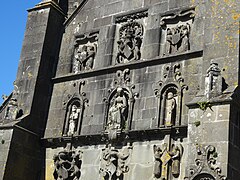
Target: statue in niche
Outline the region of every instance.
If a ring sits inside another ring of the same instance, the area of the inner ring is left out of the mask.
[[[119,40],[117,41],[118,47],[117,57],[116,59],[117,63],[126,63],[133,60],[138,60],[141,58],[141,54],[140,49],[142,44],[143,26],[139,23],[135,21],[129,20],[128,21],[128,22],[120,28],[119,33]]]
[[[222,92],[222,80],[221,71],[218,66],[218,63],[217,63],[212,60],[210,64],[210,66],[207,71],[207,75],[205,79],[205,95],[207,95],[207,98],[211,98],[209,97],[220,95]]]
[[[79,118],[80,110],[76,105],[72,105],[71,110],[70,116],[69,119],[68,133],[68,137],[69,136],[75,135],[74,134],[76,131],[76,126],[78,122]]]
[[[81,172],[80,171],[81,166],[82,162],[82,152],[80,151],[77,152],[73,151],[64,151],[60,152],[56,155],[53,157],[55,169],[53,175],[55,180],[60,180],[58,179],[67,180],[76,180],[80,179]]]
[[[176,116],[176,100],[175,100],[173,92],[168,92],[167,95],[165,103],[165,126],[170,126],[174,125]]]
[[[74,63],[73,68],[73,72],[75,73],[79,73],[81,71],[87,71],[92,69],[93,67],[94,61],[96,54],[97,50],[97,46],[96,43],[88,43],[88,44],[81,46],[80,44],[76,51]]]
[[[127,101],[125,95],[124,97],[124,92],[122,88],[120,87],[118,87],[116,91],[116,96],[110,108],[109,109],[108,118],[107,127],[110,129],[121,129],[123,124],[124,124],[127,119]]]
[[[130,155],[130,151],[128,150],[132,147],[129,146],[125,147],[121,150],[118,150],[113,147],[109,144],[106,149],[103,150],[102,159],[102,167],[100,168],[100,172],[104,178],[106,180],[120,179],[123,178],[123,174],[129,171],[129,167],[126,164],[126,162]]]
[[[176,27],[168,28],[167,27],[166,34],[165,52],[165,55],[174,54],[178,52],[184,52],[188,50],[189,50],[190,46],[189,39],[190,30],[190,26],[189,23],[184,24],[186,25],[177,25]]]
[[[169,170],[168,170],[171,166],[171,174],[176,178],[179,176],[180,172],[180,160],[182,156],[183,148],[181,145],[177,146],[173,144],[171,150],[168,149],[168,146],[165,142],[162,147],[154,145],[153,147],[154,153],[154,160],[155,158],[154,167],[154,177],[163,179],[167,179]]]

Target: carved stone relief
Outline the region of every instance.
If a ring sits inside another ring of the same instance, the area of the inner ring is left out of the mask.
[[[85,97],[85,93],[81,91],[82,86],[86,83],[83,81],[81,81],[78,85],[74,85],[79,87],[79,92],[76,93],[72,95],[68,95],[66,99],[63,103],[63,108],[66,112],[65,118],[65,122],[63,132],[63,136],[71,136],[78,135],[80,134],[82,118],[85,107],[86,102],[88,102],[88,101]]]
[[[148,16],[148,12],[147,11],[143,11],[141,12],[137,12],[135,13],[122,16],[116,17],[115,21],[117,24],[117,32],[115,39],[117,40],[115,43],[115,51],[114,55],[116,55],[116,64],[125,63],[127,63],[131,61],[140,60],[141,58],[141,52],[142,42],[144,31],[144,23],[143,19]]]
[[[180,172],[180,163],[183,151],[183,147],[180,145],[177,146],[173,144],[169,151],[169,149],[168,144],[164,144],[162,147],[154,145],[153,147],[154,153],[154,157],[155,161],[154,162],[154,177],[156,178],[160,178],[166,180],[167,180],[169,176],[168,172],[171,172],[171,175],[176,178],[179,176]]]
[[[164,50],[162,51],[164,51],[163,55],[175,54],[178,53],[185,52],[189,50],[190,50],[190,39],[189,41],[191,31],[191,27],[194,19],[193,19],[195,15],[195,11],[193,10],[188,10],[186,11],[181,11],[175,14],[166,15],[162,16],[160,23],[160,24],[162,28],[165,41]]]
[[[123,178],[125,172],[126,174],[129,170],[129,166],[128,168],[127,163],[129,159],[131,146],[127,146],[122,148],[123,149],[116,149],[110,145],[106,145],[108,146],[104,149],[103,149],[101,161],[100,173],[102,177],[106,180],[124,179]]]
[[[55,169],[53,173],[54,179],[57,180],[61,180],[59,179],[66,180],[79,180],[81,175],[81,170],[80,172],[82,161],[82,152],[80,151],[65,150],[60,152],[53,157]]]
[[[177,125],[177,126],[181,124],[181,115],[182,105],[183,91],[188,88],[187,87],[183,82],[184,81],[182,77],[181,76],[180,68],[181,68],[180,64],[173,64],[175,65],[170,64],[170,65],[166,67],[166,72],[164,75],[164,79],[157,84],[161,87],[159,89],[155,89],[155,93],[158,98],[159,102],[158,104],[159,106],[158,123],[159,121],[158,126],[163,127],[169,127]]]
[[[128,74],[130,73],[129,69],[125,69],[124,71],[119,70],[116,74],[116,78],[114,82],[115,86],[111,89],[109,89],[109,93],[108,97],[104,99],[106,104],[105,123],[105,132],[108,136],[109,140],[113,140],[116,139],[119,134],[123,131],[128,131],[130,127],[131,123],[134,101],[138,93],[133,93],[134,85],[129,84],[130,78],[129,80]]]
[[[128,20],[128,22],[122,25],[120,29],[119,30],[119,39],[117,42],[118,46],[118,50],[116,59],[117,63],[126,63],[135,60],[139,60],[141,57],[141,51],[140,51],[142,43],[143,29],[143,25],[140,23],[136,21],[130,20]]]
[[[221,71],[219,67],[218,68],[218,63],[217,63],[212,60],[210,66],[207,70],[207,74],[205,78],[205,94],[208,99],[215,96],[215,97],[222,94],[222,84],[223,84],[222,80]]]
[[[73,63],[72,72],[76,74],[82,71],[86,71],[90,70],[94,68],[94,63],[97,51],[97,47],[98,33],[88,33],[90,34],[80,36],[76,39],[74,56],[73,59]]]
[[[189,176],[184,178],[186,180],[226,180],[227,178],[227,177],[221,174],[221,169],[217,166],[216,162],[217,154],[216,149],[215,147],[211,145],[204,147],[200,145],[197,145],[197,157],[195,160],[195,167],[191,168],[190,171]]]

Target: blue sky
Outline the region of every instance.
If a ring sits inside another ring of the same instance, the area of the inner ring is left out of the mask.
[[[0,12],[1,20],[0,37],[1,41],[0,46],[0,57],[1,61],[0,72],[0,96],[4,94],[9,95],[13,89],[13,82],[16,78],[18,63],[20,56],[21,48],[23,40],[26,23],[27,15],[27,10],[35,5],[42,0],[19,0],[13,1],[7,0],[9,1],[2,1],[1,4],[2,7]],[[0,97],[0,105],[3,101],[1,97]]]

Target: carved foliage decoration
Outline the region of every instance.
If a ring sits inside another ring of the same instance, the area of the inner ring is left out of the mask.
[[[143,34],[143,30],[144,32],[143,26],[141,23],[134,20],[128,20],[127,23],[124,24],[120,27],[119,32],[119,40],[117,41],[118,47],[117,55],[116,60],[117,63],[126,63],[135,60],[139,60],[141,57],[141,49]]]
[[[75,45],[74,55],[73,60],[72,72],[76,74],[82,71],[87,71],[93,69],[94,65],[94,63],[97,51],[97,47],[98,33],[88,33],[90,34],[82,35],[76,38]]]
[[[106,180],[124,179],[123,178],[125,172],[126,174],[129,170],[129,166],[128,168],[127,163],[129,159],[130,153],[130,149],[132,149],[132,147],[130,146],[123,147],[123,149],[116,149],[110,145],[109,145],[104,149],[103,149],[101,161],[101,165],[100,172],[101,176]]]
[[[195,15],[195,11],[193,10],[187,10],[183,11],[179,11],[179,12],[175,14],[171,14],[162,16],[160,23],[164,32],[165,36],[165,46],[164,55],[166,55],[184,52],[190,50],[190,43],[189,39],[191,28]]]
[[[72,95],[67,95],[66,99],[63,103],[63,108],[65,111],[65,120],[63,132],[63,136],[70,136],[79,135],[80,133],[83,114],[85,107],[85,106],[88,101],[86,97],[85,99],[85,93],[80,91],[82,87],[85,83],[85,81],[82,81],[77,84],[73,84],[78,87],[79,87],[79,91],[77,92]]]
[[[132,20],[140,19],[148,16],[148,12],[146,11],[141,11],[143,12],[139,12],[132,14],[126,15],[124,16],[116,17],[116,23],[120,23],[125,22]]]
[[[192,168],[191,167],[189,176],[184,179],[187,180],[226,180],[227,178],[227,177],[221,174],[221,170],[217,165],[216,161],[217,155],[216,149],[214,146],[210,145],[205,147],[198,145],[197,148],[197,157],[195,160],[195,167]]]
[[[169,151],[166,143],[162,147],[154,145],[153,149],[154,151],[154,160],[155,158],[154,165],[154,176],[155,178],[168,179],[169,175],[168,172],[170,172],[172,176],[176,178],[179,176],[180,172],[180,168],[181,158],[183,153],[183,149],[182,145],[179,145],[177,146],[173,144]]]
[[[157,84],[161,87],[159,89],[155,89],[155,93],[159,101],[158,104],[159,108],[158,121],[158,126],[163,127],[177,126],[181,125],[181,121],[182,105],[183,91],[188,87],[184,84],[184,80],[181,76],[180,68],[181,68],[179,63],[173,65],[171,64],[165,68],[166,72],[164,75],[164,79]]]
[[[74,152],[76,151],[67,150],[69,151],[65,150],[60,152],[53,157],[55,169],[53,175],[55,180],[60,180],[58,179],[67,180],[79,180],[81,175],[80,168],[81,170],[82,158],[82,152],[80,151]]]
[[[132,117],[132,113],[135,99],[138,95],[138,93],[134,93],[132,90],[136,87],[134,85],[129,84],[130,78],[128,76],[130,72],[128,68],[123,71],[119,70],[116,73],[116,78],[114,81],[114,86],[116,86],[109,90],[108,89],[109,93],[108,97],[104,99],[106,104],[105,121],[105,133],[108,134],[109,139],[116,139],[118,134],[120,134],[123,130],[127,131],[130,129]]]
[[[221,71],[219,67],[218,68],[218,63],[211,61],[210,67],[207,70],[207,74],[205,80],[205,94],[208,99],[215,96],[215,97],[222,94],[223,84],[222,80]]]

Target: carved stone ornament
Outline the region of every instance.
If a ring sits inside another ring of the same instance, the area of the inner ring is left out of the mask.
[[[179,11],[179,12],[175,14],[165,15],[161,17],[160,24],[161,25],[165,35],[165,46],[164,55],[174,54],[184,52],[190,50],[190,43],[189,39],[191,28],[191,24],[193,23],[193,19],[195,16],[195,11],[191,9],[192,10]]]
[[[105,132],[108,136],[109,140],[113,140],[117,139],[117,136],[123,131],[127,131],[130,129],[132,117],[132,113],[135,99],[138,95],[138,93],[133,93],[133,91],[132,90],[136,87],[134,86],[129,83],[130,79],[128,76],[129,72],[130,73],[129,69],[125,69],[124,71],[118,70],[116,73],[116,78],[114,82],[115,86],[114,88],[108,90],[109,94],[107,98],[104,98],[106,104],[105,121]]]
[[[218,66],[218,63],[217,63],[212,60],[210,66],[207,70],[207,74],[205,78],[205,94],[208,99],[212,98],[210,97],[215,97],[221,95],[222,93],[222,84],[223,84],[222,80],[221,71]]]
[[[14,89],[12,93],[11,97],[6,108],[5,117],[6,120],[15,120],[23,115],[23,111],[19,108],[18,101],[18,97],[19,93],[18,86],[14,84]]]
[[[79,91],[78,92],[73,94],[74,95],[68,95],[63,103],[63,108],[65,111],[65,122],[63,132],[63,136],[70,136],[79,135],[80,133],[81,128],[82,118],[86,103],[88,102],[87,98],[85,98],[85,93],[80,91],[82,87],[85,83],[85,81],[82,81],[77,84],[78,85],[75,84],[76,87],[79,87]]]
[[[93,69],[94,65],[94,63],[97,51],[97,45],[98,33],[89,33],[91,34],[81,36],[76,39],[75,49],[73,61],[73,66],[72,70],[75,74],[80,72],[83,71],[87,71]]]
[[[132,147],[130,146],[123,147],[123,149],[116,149],[110,145],[106,145],[108,146],[104,149],[103,149],[101,161],[100,173],[104,180],[108,180],[123,179],[124,173],[126,173],[129,171],[129,167],[127,165],[129,159],[130,153],[130,149],[132,149]]]
[[[79,180],[81,175],[81,170],[80,172],[82,161],[82,153],[81,151],[77,151],[65,150],[60,152],[53,157],[55,169],[53,175],[55,180]]]
[[[118,47],[117,55],[116,60],[117,63],[126,63],[135,60],[139,60],[141,57],[141,50],[143,31],[143,25],[136,21],[132,20],[128,20],[127,23],[124,24],[120,27],[119,32],[119,40],[117,41]]]
[[[124,16],[116,17],[116,18],[115,22],[118,23],[127,22],[127,21],[139,19],[144,18],[148,16],[148,12],[146,11],[141,11],[143,12],[138,12],[131,14],[126,15]]]
[[[164,79],[157,84],[161,87],[159,89],[155,89],[155,93],[159,101],[158,104],[159,108],[158,121],[158,127],[166,127],[177,126],[181,125],[182,102],[183,95],[183,91],[187,89],[187,87],[184,83],[184,79],[181,76],[180,67],[181,69],[180,64],[173,64],[175,65],[170,64],[170,65],[166,67],[166,72],[164,75]]]
[[[197,148],[197,157],[195,160],[195,167],[191,168],[190,171],[189,176],[184,178],[186,180],[226,180],[227,178],[227,177],[221,174],[221,169],[217,166],[216,162],[217,154],[216,149],[214,146],[210,145],[205,147],[199,145],[195,148]]]
[[[164,180],[167,180],[169,176],[172,176],[176,178],[179,176],[180,172],[180,166],[183,149],[182,145],[175,146],[174,143],[170,149],[172,150],[168,150],[168,145],[166,144],[165,143],[162,147],[154,145],[153,147],[154,153],[154,160],[155,158],[154,165],[154,177],[156,178],[160,178]],[[171,175],[168,174],[169,171]]]

